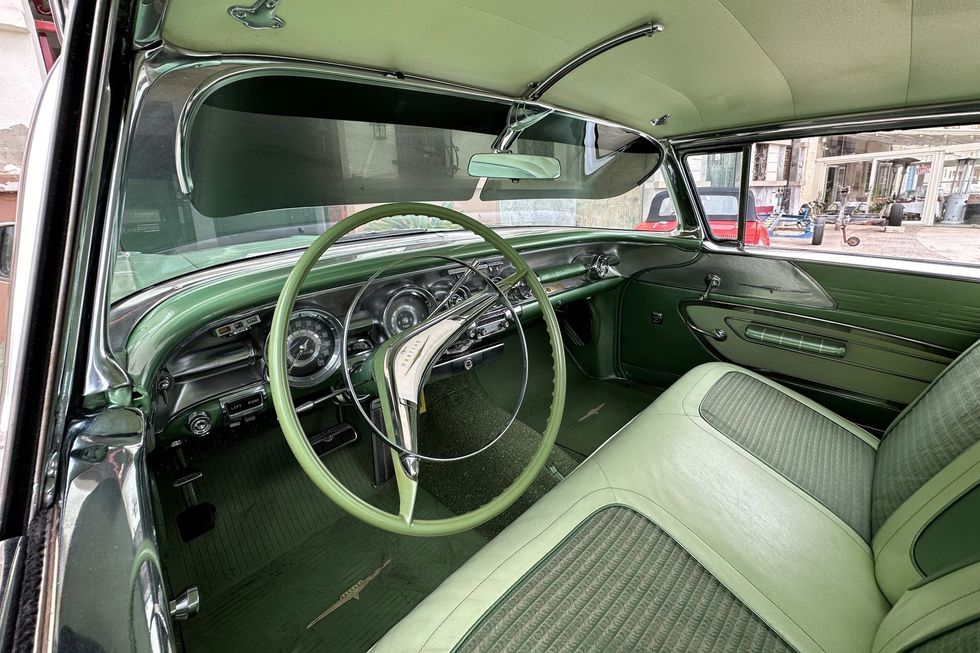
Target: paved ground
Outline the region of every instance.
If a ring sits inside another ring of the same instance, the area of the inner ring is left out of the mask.
[[[813,246],[808,239],[784,238],[772,238],[772,246],[817,251],[825,251],[938,261],[954,261],[963,263],[980,264],[980,225],[946,226],[922,226],[906,224],[898,231],[883,232],[882,227],[866,226],[854,226],[847,229],[848,236],[857,236],[861,242],[855,247],[846,246],[839,231],[833,231],[832,226],[827,225],[823,243],[819,246]]]

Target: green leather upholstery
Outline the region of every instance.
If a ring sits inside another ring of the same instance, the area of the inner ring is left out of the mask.
[[[899,506],[954,459],[980,440],[980,341],[951,364],[891,425],[883,438],[875,474],[873,493],[872,527],[876,532]]]
[[[456,650],[460,653],[484,651],[542,653],[558,650],[583,650],[627,653],[640,649],[671,651],[714,649],[741,653],[754,651],[791,652],[789,646],[665,532],[644,516],[624,506],[611,506],[598,511],[584,521],[482,617]],[[548,614],[547,620],[525,618],[529,614]],[[726,633],[719,647],[718,632]]]
[[[946,652],[972,643],[976,635],[969,625],[980,617],[980,562],[927,580],[913,561],[914,544],[923,528],[980,481],[980,445],[975,441],[946,462],[886,516],[869,545],[867,541],[880,475],[878,441],[865,431],[811,401],[759,375],[730,365],[715,362],[691,370],[554,489],[470,560],[379,642],[376,651],[524,650],[573,610],[587,618],[581,601],[595,598],[598,614],[614,615],[631,629],[664,620],[688,629],[692,620],[709,619],[716,638],[700,637],[697,650],[727,650],[729,636],[747,632],[752,648],[888,653],[927,647]],[[626,525],[608,523],[615,536],[602,538],[592,532],[589,547],[568,549],[598,515],[610,515],[610,505],[631,516]],[[593,634],[594,639],[551,639],[552,649],[602,650],[615,647],[617,628]],[[900,435],[889,457],[920,449]],[[716,625],[719,611],[734,614],[738,626]],[[703,603],[692,602],[689,583],[702,583]],[[570,575],[552,596],[542,585]],[[619,611],[635,610],[638,623],[622,619]],[[643,640],[639,648],[656,648],[656,638]],[[616,585],[609,565],[623,570]],[[936,401],[927,397],[917,402],[928,409]],[[908,470],[915,462],[887,462]],[[672,641],[660,649],[686,650]],[[564,574],[554,575],[554,564],[564,564]],[[631,560],[621,546],[624,542],[637,558]]]
[[[729,372],[719,379],[706,394],[700,406],[700,414],[711,426],[727,436],[809,494],[843,520],[866,541],[870,541],[871,482],[875,464],[876,447],[874,442],[860,437],[777,388],[741,372]]]

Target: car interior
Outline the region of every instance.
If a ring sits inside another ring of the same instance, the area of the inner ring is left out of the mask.
[[[976,267],[842,255],[797,255],[746,248],[746,224],[765,235],[745,181],[724,184],[714,218],[692,182],[687,156],[724,151],[742,152],[768,128],[790,135],[897,129],[923,114],[915,107],[977,99],[976,39],[952,52],[925,36],[980,17],[973,3],[952,1],[943,21],[928,3],[879,0],[844,10],[819,73],[798,37],[767,27],[804,25],[822,3],[696,2],[650,10],[628,2],[584,26],[584,1],[546,11],[524,3],[424,2],[365,13],[363,3],[270,2],[239,6],[171,0],[154,33],[138,21],[134,41],[160,45],[141,56],[119,155],[106,339],[132,385],[107,397],[143,415],[140,491],[154,534],[149,541],[169,604],[166,635],[183,651],[730,651],[955,652],[980,650],[980,289]],[[78,528],[94,537],[129,524],[121,508]],[[103,462],[76,457],[75,482],[101,484]],[[66,597],[97,581],[94,568],[63,579]],[[87,609],[80,605],[71,624],[84,635]],[[873,24],[875,46],[851,37]],[[831,122],[828,117],[869,112],[861,121]],[[436,21],[466,29],[431,29]]]

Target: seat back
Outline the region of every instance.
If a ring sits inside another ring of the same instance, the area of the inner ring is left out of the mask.
[[[887,597],[894,603],[904,591],[922,579],[980,558],[980,342],[968,349],[934,380],[927,389],[900,414],[886,432],[878,449],[872,491],[872,547],[875,553],[876,576]]]
[[[976,563],[937,577],[906,592],[883,620],[878,629],[871,653],[956,653],[980,650],[980,563]]]

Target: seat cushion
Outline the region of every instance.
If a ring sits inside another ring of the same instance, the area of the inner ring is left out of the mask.
[[[809,494],[835,514],[869,542],[871,537],[871,481],[875,466],[875,443],[864,438],[778,388],[740,371],[731,371],[721,377],[704,396],[699,408],[700,415],[714,428],[731,439]]]
[[[525,650],[540,638],[554,637],[552,649],[613,649],[622,636],[639,637],[637,648],[687,649],[730,650],[731,637],[741,638],[740,650],[870,651],[877,627],[890,607],[876,585],[871,550],[863,537],[804,487],[791,469],[780,471],[704,420],[699,411],[706,395],[728,373],[744,374],[801,404],[873,448],[873,438],[853,425],[788,390],[734,366],[710,363],[689,372],[560,484],[471,559],[391,631],[375,648],[379,651],[447,651],[468,647],[478,650]],[[617,627],[579,629],[585,618],[599,615]],[[801,456],[811,455],[802,442],[823,442],[815,436],[794,440]],[[558,622],[572,632],[564,641],[552,631]]]
[[[669,535],[644,516],[625,506],[610,506],[593,513],[512,588],[481,618],[456,649],[462,653],[474,653],[482,651],[545,652],[560,650],[620,651],[624,653],[639,650],[689,651],[694,650],[791,652],[786,643],[703,567]],[[547,620],[527,619],[525,615],[540,612],[550,615]]]

